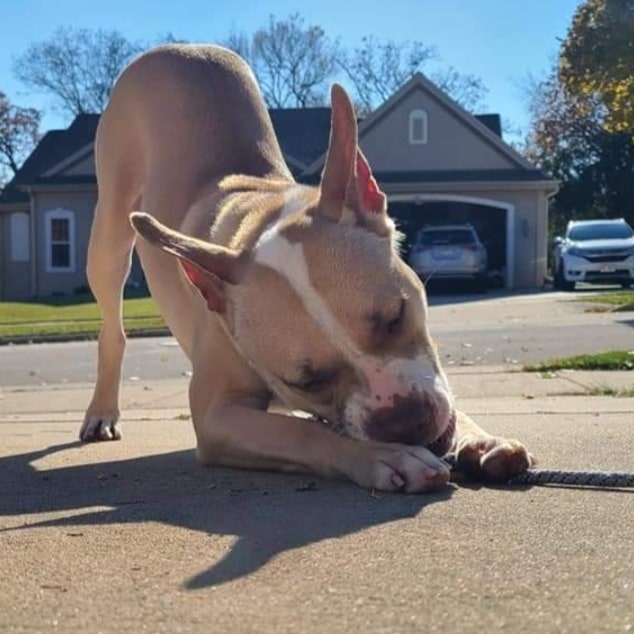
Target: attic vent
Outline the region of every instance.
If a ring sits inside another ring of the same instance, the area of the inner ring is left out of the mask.
[[[410,112],[409,119],[409,144],[426,144],[428,140],[428,116],[426,111],[419,109]]]

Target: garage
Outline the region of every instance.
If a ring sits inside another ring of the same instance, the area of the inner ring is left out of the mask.
[[[514,275],[513,266],[514,258],[512,250],[514,229],[514,206],[507,203],[463,196],[418,194],[406,196],[390,196],[390,213],[405,236],[403,247],[403,255],[407,260],[418,230],[425,226],[453,225],[472,224],[487,252],[487,275],[490,287],[513,287]]]

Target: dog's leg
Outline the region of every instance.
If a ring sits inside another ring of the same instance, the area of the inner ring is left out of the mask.
[[[517,440],[493,436],[482,429],[467,415],[459,411],[457,415],[457,428],[455,448],[456,464],[457,471],[463,473],[471,479],[495,482],[503,482],[527,469],[535,463],[534,457],[529,453],[524,445]]]
[[[328,477],[345,477],[366,488],[387,491],[424,492],[440,488],[448,482],[449,470],[445,463],[424,447],[360,441],[335,434],[319,422],[256,410],[242,406],[227,406],[215,409],[202,419],[194,420],[198,439],[197,457],[201,463],[252,469],[307,473],[313,473]]]
[[[130,269],[135,234],[126,213],[131,210],[131,203],[100,195],[96,210],[89,242],[87,272],[89,283],[101,311],[102,321],[98,343],[98,362],[97,379],[92,399],[80,430],[80,439],[87,441],[120,439],[121,435],[117,425],[119,414],[119,390],[121,370],[126,340],[122,318],[122,305],[124,285]]]

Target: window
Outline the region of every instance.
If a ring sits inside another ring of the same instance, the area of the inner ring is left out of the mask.
[[[426,111],[422,110],[413,110],[409,116],[409,144],[426,144],[428,139],[428,116]]]
[[[46,268],[47,272],[74,272],[75,268],[74,255],[75,217],[72,211],[60,209],[45,212],[45,228]]]
[[[634,233],[631,227],[626,222],[613,222],[608,221],[603,223],[599,222],[590,222],[586,224],[581,223],[571,228],[568,234],[568,239],[572,241],[599,240],[627,240],[633,237]]]
[[[20,212],[11,214],[10,227],[11,261],[15,262],[26,262],[30,260],[30,238],[29,217],[27,213]]]

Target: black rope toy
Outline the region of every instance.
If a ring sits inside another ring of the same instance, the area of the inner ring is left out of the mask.
[[[626,472],[595,470],[597,471],[581,471],[534,469],[529,470],[510,479],[506,484],[513,485],[546,485],[553,484],[577,486],[609,488],[634,488],[634,473]]]
[[[509,479],[503,484],[510,485],[532,485],[536,486],[561,485],[584,487],[609,488],[634,488],[634,473],[630,472],[595,470],[589,471],[571,470],[529,469],[527,471]],[[453,468],[455,467],[455,456],[450,454],[443,459]]]

